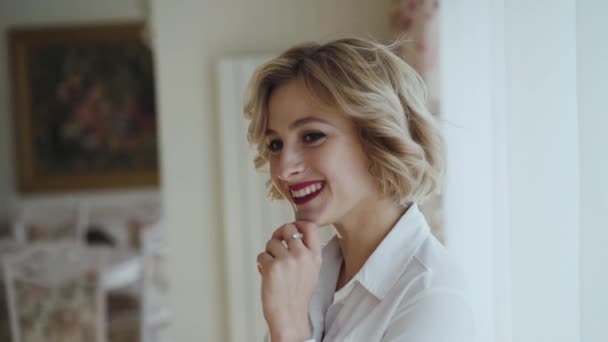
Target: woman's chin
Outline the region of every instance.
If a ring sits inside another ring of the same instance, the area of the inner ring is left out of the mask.
[[[328,224],[327,223],[318,213],[314,213],[307,211],[301,210],[295,212],[295,220],[298,221],[305,221],[314,223],[320,227]]]

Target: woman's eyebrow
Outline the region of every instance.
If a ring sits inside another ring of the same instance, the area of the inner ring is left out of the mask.
[[[288,130],[292,130],[298,127],[302,126],[306,124],[315,122],[324,124],[332,126],[334,126],[331,122],[325,119],[315,116],[306,116],[308,117],[301,118],[294,121],[288,125]],[[267,135],[276,134],[276,132],[275,131],[271,129],[267,129],[266,134]]]

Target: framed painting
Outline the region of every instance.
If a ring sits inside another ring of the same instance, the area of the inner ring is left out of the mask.
[[[9,30],[10,67],[12,74],[17,177],[19,191],[36,192],[153,186],[158,184],[157,128],[153,66],[151,52],[141,39],[143,25],[138,23],[69,27],[21,28]]]

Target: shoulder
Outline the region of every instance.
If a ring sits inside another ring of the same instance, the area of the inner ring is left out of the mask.
[[[474,335],[475,329],[475,318],[468,285],[463,271],[446,250],[434,237],[430,236],[419,248],[406,266],[397,286],[393,289],[400,299],[393,317],[392,321],[401,324],[406,324],[416,331],[420,330],[426,334],[433,334],[438,330],[453,336],[464,336],[471,339]],[[442,329],[436,329],[439,321]],[[436,341],[444,341],[438,335]]]
[[[394,341],[411,340],[429,342],[475,342],[477,337],[475,318],[471,304],[467,297],[460,292],[451,289],[433,288],[422,291],[416,296],[400,303],[391,318],[385,336],[385,341]]]
[[[436,239],[430,238],[422,244],[408,264],[393,291],[393,299],[397,299],[397,303],[389,321],[389,327],[385,336],[385,341],[394,341],[411,340],[428,342],[451,341],[465,341],[470,342],[476,340],[476,330],[475,315],[466,282],[462,271]]]
[[[412,298],[423,292],[430,292],[441,289],[450,292],[459,293],[466,297],[469,295],[469,287],[463,270],[460,266],[438,240],[431,235],[421,244],[403,270],[400,282],[402,287],[406,287],[409,293],[408,298]]]

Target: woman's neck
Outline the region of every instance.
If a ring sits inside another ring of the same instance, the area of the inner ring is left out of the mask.
[[[336,229],[343,258],[343,264],[336,290],[345,285],[362,267],[370,256],[394,226],[408,208],[401,205],[393,200],[385,199],[373,201],[373,205],[363,204],[352,210],[350,214],[334,225]]]

